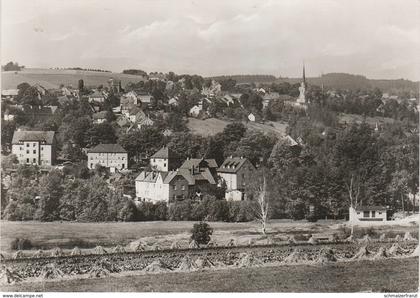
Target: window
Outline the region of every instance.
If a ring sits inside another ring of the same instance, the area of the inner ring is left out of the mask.
[[[164,163],[164,167],[166,167],[166,163]]]
[[[381,213],[383,212],[378,212],[379,215],[383,214]]]
[[[185,185],[182,185],[181,189],[184,190],[185,190]]]
[[[21,152],[23,149],[23,147],[21,145],[20,148]]]
[[[175,184],[173,187],[174,190],[177,190],[177,186]]]
[[[29,143],[26,143],[26,147],[29,147]]]
[[[29,158],[27,158],[27,163],[29,163]]]
[[[360,212],[357,212],[358,215],[360,215]]]
[[[33,150],[33,154],[36,154],[36,150]]]
[[[44,149],[44,147],[41,147],[41,151],[45,150]]]
[[[33,163],[36,163],[36,158],[34,158],[33,161]]]
[[[36,147],[36,143],[33,143],[33,147]]]
[[[363,211],[363,217],[368,218],[369,216],[369,211]]]
[[[122,169],[126,168],[125,167],[125,165],[126,164],[122,163]]]
[[[370,217],[375,218],[376,214],[375,215],[375,211],[372,211],[372,216]]]
[[[26,150],[26,154],[29,154],[29,150]]]

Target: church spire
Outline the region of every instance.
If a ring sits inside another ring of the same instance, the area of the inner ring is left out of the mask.
[[[305,65],[303,61],[303,82],[305,85],[306,87],[306,83],[305,70]]]

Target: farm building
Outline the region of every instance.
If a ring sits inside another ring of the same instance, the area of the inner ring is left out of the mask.
[[[110,169],[111,172],[115,172],[116,170],[120,170],[128,168],[128,153],[123,147],[118,144],[100,144],[88,151],[88,169],[94,169],[97,164]]]
[[[359,206],[355,208],[350,207],[349,210],[349,218],[350,222],[365,221],[386,221],[387,219],[387,208],[383,206]]]

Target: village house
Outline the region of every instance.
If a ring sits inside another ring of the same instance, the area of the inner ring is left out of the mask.
[[[19,91],[18,89],[5,89],[1,91],[1,99],[4,100],[12,100],[12,102],[17,95],[18,95]]]
[[[248,120],[252,122],[255,122],[256,120],[256,116],[252,113],[251,112],[248,116]]]
[[[105,97],[103,93],[98,91],[99,90],[95,90],[92,94],[88,95],[88,102],[91,103],[95,102],[100,103],[104,103],[105,99]]]
[[[203,106],[201,101],[198,105],[194,105],[189,111],[189,115],[193,117],[198,117],[203,109]]]
[[[349,210],[349,218],[350,222],[365,221],[386,221],[387,219],[387,208],[383,206],[358,206],[355,208],[350,207]]]
[[[108,84],[109,90],[110,90],[114,91],[112,92],[117,94],[120,93],[122,90],[121,81],[118,79],[112,78],[108,80]]]
[[[56,159],[56,149],[55,131],[15,131],[12,140],[12,154],[15,154],[20,164],[33,164],[43,166],[50,166],[54,164]]]
[[[138,99],[141,103],[141,104],[146,106],[151,104],[152,102],[152,95],[145,93],[147,94],[138,94]]]
[[[93,123],[98,124],[99,124],[103,123],[107,121],[107,111],[103,111],[95,113],[92,115]]]
[[[225,199],[228,200],[239,201],[245,199],[245,189],[246,183],[252,179],[252,176],[256,169],[248,159],[241,157],[237,157],[229,156],[217,170],[218,175],[221,177],[226,184],[226,190]]]
[[[121,95],[120,104],[121,110],[122,112],[126,112],[133,108],[134,107],[139,106],[141,105],[141,101],[138,95],[135,91],[131,91],[127,93],[125,93],[122,97]]]
[[[15,114],[13,113],[8,109],[6,109],[3,116],[4,121],[13,121],[15,118]]]
[[[172,151],[166,147],[164,147],[154,154],[150,159],[151,171],[144,171],[140,173],[136,179],[136,196],[139,201],[147,201],[155,203],[161,201],[171,203],[175,201],[187,199],[197,192],[197,187],[204,184],[216,185],[217,165],[214,159],[189,159],[184,162],[179,169],[175,169],[178,159]]]
[[[176,97],[172,97],[174,98],[169,99],[168,104],[172,106],[178,106],[179,102],[178,104],[178,98]]]
[[[128,169],[128,154],[126,150],[122,146],[118,144],[99,144],[93,148],[88,151],[88,169],[94,169],[97,164],[109,169],[112,174],[118,170]]]

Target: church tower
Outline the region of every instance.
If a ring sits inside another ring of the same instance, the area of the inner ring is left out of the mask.
[[[303,62],[303,82],[306,88],[306,82],[305,69],[305,65]]]

